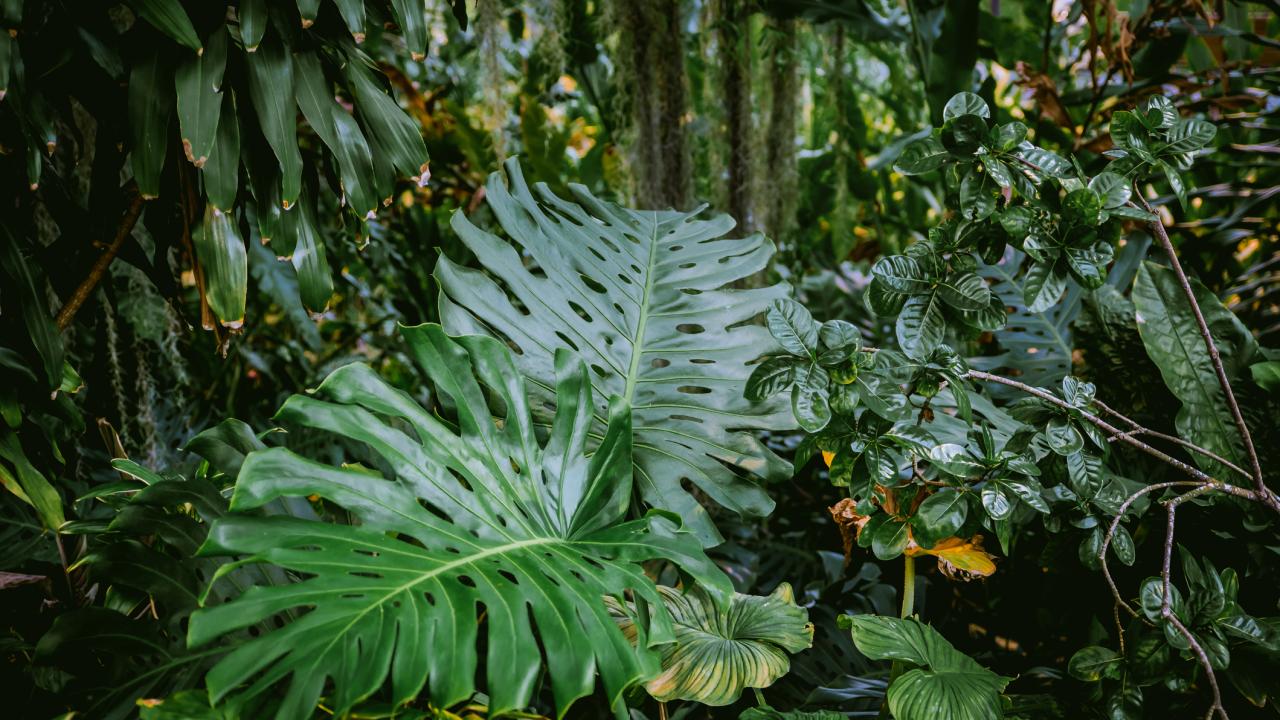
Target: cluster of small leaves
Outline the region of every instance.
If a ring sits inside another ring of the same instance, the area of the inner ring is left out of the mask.
[[[997,263],[1011,244],[1026,254],[1024,297],[1029,312],[1042,312],[1055,304],[1072,281],[1092,290],[1103,285],[1124,221],[1152,221],[1155,217],[1132,203],[1132,183],[1158,168],[1185,204],[1185,185],[1178,173],[1190,167],[1192,154],[1214,139],[1214,125],[1200,120],[1179,120],[1173,105],[1164,96],[1151,97],[1135,112],[1117,111],[1111,124],[1115,148],[1105,153],[1114,160],[1103,172],[1089,178],[1077,163],[1035,146],[1026,139],[1027,127],[1017,120],[989,127],[990,107],[973,93],[959,93],[946,105],[943,128],[907,146],[894,169],[909,176],[942,169],[951,215],[929,233],[929,241],[911,246],[906,255],[885,257],[876,263],[868,303],[878,315],[897,318],[898,341],[905,353],[921,358],[943,341],[947,327],[992,330],[1004,325],[1004,309],[975,276],[975,255],[988,265]]]
[[[1169,586],[1170,611],[1191,633],[1216,671],[1232,670],[1224,674],[1243,695],[1261,707],[1267,700],[1267,673],[1274,673],[1274,655],[1280,652],[1280,617],[1257,618],[1244,611],[1237,602],[1240,587],[1237,572],[1230,567],[1220,570],[1206,557],[1198,557],[1179,545],[1180,564],[1187,592],[1181,591],[1176,583]],[[1186,638],[1164,614],[1164,581],[1152,576],[1142,583],[1139,595],[1140,617],[1134,619],[1125,631],[1125,644],[1120,651],[1101,645],[1088,645],[1075,653],[1067,666],[1073,678],[1098,685],[1093,688],[1100,694],[1112,718],[1142,718],[1143,688],[1163,683],[1174,688],[1188,688],[1195,680],[1181,671],[1195,666],[1188,662],[1174,663],[1179,656],[1192,662],[1191,647]]]

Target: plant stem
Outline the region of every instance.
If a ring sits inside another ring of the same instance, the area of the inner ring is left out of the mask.
[[[904,572],[902,601],[900,617],[907,618],[911,616],[914,610],[915,578],[915,557],[904,554]]]
[[[56,321],[59,330],[64,330],[69,327],[76,313],[104,277],[109,266],[131,233],[142,211],[143,199],[136,191],[136,186],[131,183],[126,189],[126,193],[130,198],[129,204],[113,239],[95,262],[86,278],[80,283],[57,314]]]

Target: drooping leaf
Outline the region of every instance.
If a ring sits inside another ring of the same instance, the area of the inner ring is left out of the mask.
[[[30,461],[24,452],[21,441],[16,433],[6,428],[0,428],[0,477],[0,483],[34,508],[44,527],[56,532],[65,520],[61,499],[57,491],[44,475]]]
[[[1247,463],[1239,436],[1194,317],[1173,270],[1146,261],[1139,269],[1132,295],[1137,314],[1137,326],[1148,355],[1160,371],[1166,385],[1183,405],[1174,421],[1181,436],[1244,467]],[[1257,344],[1247,329],[1216,297],[1197,281],[1192,280],[1192,288],[1220,353],[1229,378],[1239,378],[1257,355]],[[1229,470],[1216,462],[1192,453],[1193,457],[1203,469],[1220,477],[1228,477]]]
[[[267,34],[257,50],[246,55],[251,106],[255,109],[261,131],[278,161],[280,185],[280,203],[287,209],[296,201],[301,191],[302,162],[298,147],[295,109],[293,64],[287,49],[273,34]]]
[[[659,585],[658,591],[671,615],[675,631],[675,642],[662,647],[662,673],[644,685],[649,694],[660,701],[687,700],[715,707],[733,704],[746,688],[766,688],[790,670],[789,655],[811,647],[814,629],[804,608],[797,606],[790,585],[783,583],[768,596],[757,596],[735,593],[727,610],[720,607],[704,592],[697,588],[686,592]],[[609,604],[615,620],[633,643],[637,635],[634,609],[610,598]]]
[[[376,212],[378,205],[372,152],[355,120],[337,104],[318,57],[312,53],[297,53],[293,58],[296,71],[298,105],[309,123],[338,161],[341,183],[347,203],[359,217],[367,219]]]
[[[130,3],[142,18],[179,43],[198,52],[209,49],[204,48],[180,0],[130,0]]]
[[[205,181],[205,191],[210,203],[220,210],[230,211],[235,204],[239,185],[240,149],[239,126],[236,104],[232,92],[223,93],[221,117],[218,125],[215,142],[209,160],[204,165],[202,171]]]
[[[222,325],[233,329],[241,327],[244,321],[248,276],[247,251],[232,214],[207,204],[203,221],[193,234],[193,243],[204,281],[205,298],[209,306]]]
[[[208,46],[202,54],[186,58],[177,65],[174,75],[177,109],[184,151],[188,160],[198,168],[203,167],[213,149],[221,115],[223,95],[222,86],[226,63],[228,42],[225,28],[220,28],[210,35]]]
[[[338,369],[310,396],[291,397],[277,416],[289,424],[335,433],[364,444],[395,473],[392,479],[373,471],[328,467],[278,447],[251,453],[240,470],[231,510],[251,510],[278,498],[318,495],[350,512],[358,526],[233,513],[213,524],[204,552],[277,565],[307,578],[291,585],[253,588],[242,596],[192,615],[188,641],[196,647],[292,608],[312,608],[279,628],[242,643],[219,661],[206,679],[212,699],[237,705],[269,691],[277,693],[280,719],[311,717],[322,690],[337,716],[389,683],[389,701],[398,705],[424,691],[435,705],[447,708],[476,692],[478,614],[483,614],[490,652],[484,674],[491,713],[498,714],[528,706],[547,654],[546,672],[559,714],[593,689],[598,672],[611,702],[629,685],[650,678],[658,666],[652,646],[674,640],[671,618],[640,562],[658,557],[676,563],[719,602],[728,603],[729,581],[703,554],[698,540],[656,514],[628,521],[631,432],[629,408],[620,397],[611,401],[603,437],[590,456],[586,445],[595,407],[587,366],[564,349],[555,356],[557,411],[545,442],[536,437],[526,387],[509,349],[490,337],[449,338],[438,325],[403,329],[412,353],[434,386],[456,410],[457,427],[449,426],[360,363]],[[634,648],[614,623],[602,597],[630,593],[648,604]]]
[[[289,258],[297,273],[299,294],[305,308],[312,313],[321,313],[325,311],[333,294],[332,272],[327,260],[325,245],[316,225],[310,199],[304,195],[297,206],[284,214],[283,231],[296,240]]]
[[[373,62],[353,48],[344,66],[345,76],[354,96],[357,113],[366,136],[377,157],[384,158],[401,174],[412,178],[420,184],[425,184],[429,175],[427,150],[417,125],[377,83]]]
[[[632,404],[638,486],[647,503],[675,512],[708,543],[720,538],[704,509],[680,484],[685,478],[717,503],[746,515],[767,515],[774,503],[759,486],[736,475],[726,464],[770,480],[789,476],[790,466],[741,429],[792,428],[795,422],[781,395],[761,405],[745,400],[743,391],[753,360],[777,347],[764,327],[745,322],[788,293],[786,285],[744,291],[723,287],[764,267],[774,249],[761,235],[741,240],[722,239],[734,222],[724,215],[704,221],[688,213],[635,211],[598,200],[581,187],[573,186],[576,204],[559,198],[542,185],[530,189],[515,162],[507,163],[508,183],[497,173],[487,183],[486,199],[511,242],[479,230],[459,212],[452,225],[492,276],[469,270],[442,256],[434,271],[442,287],[441,319],[451,332],[485,332],[499,335],[521,349],[517,360],[539,398],[534,411],[545,418],[544,402],[551,402],[551,357],[557,347],[573,347],[590,364],[597,396],[619,395]],[[596,434],[603,425],[603,408],[597,407]],[[534,262],[537,273],[529,271],[520,250]]]
[[[237,10],[237,14],[240,24],[241,39],[247,52],[255,52],[263,39],[268,23],[267,0],[240,0]]]
[[[1002,717],[1000,695],[1009,680],[992,672],[957,650],[933,628],[916,620],[867,615],[849,618],[854,643],[860,652],[872,659],[899,661],[914,667],[896,678],[888,688],[889,708],[896,720],[967,720]]]
[[[46,387],[52,390],[59,387],[65,363],[65,349],[60,332],[48,309],[43,277],[39,279],[32,267],[20,250],[16,239],[5,224],[0,224],[0,277],[6,278],[6,304],[17,304],[32,343],[42,362]]]
[[[160,195],[160,176],[166,159],[170,136],[169,131],[174,105],[174,83],[172,66],[162,61],[158,52],[136,63],[130,74],[128,90],[128,113],[132,144],[130,163],[139,192],[146,200]]]

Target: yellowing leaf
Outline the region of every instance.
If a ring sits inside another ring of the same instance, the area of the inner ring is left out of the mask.
[[[944,574],[953,579],[969,580],[975,577],[987,577],[993,574],[996,569],[992,555],[986,552],[982,546],[982,536],[977,535],[967,540],[956,537],[947,538],[939,542],[931,549],[922,548],[913,541],[909,543],[905,553],[910,556],[932,555],[938,558],[938,567]]]
[[[835,453],[826,451],[822,451],[822,456],[825,464],[830,468],[834,458]]]

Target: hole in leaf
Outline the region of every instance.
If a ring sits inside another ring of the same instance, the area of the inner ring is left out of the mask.
[[[707,387],[697,386],[683,385],[676,388],[678,392],[689,394],[709,394],[713,391]]]

